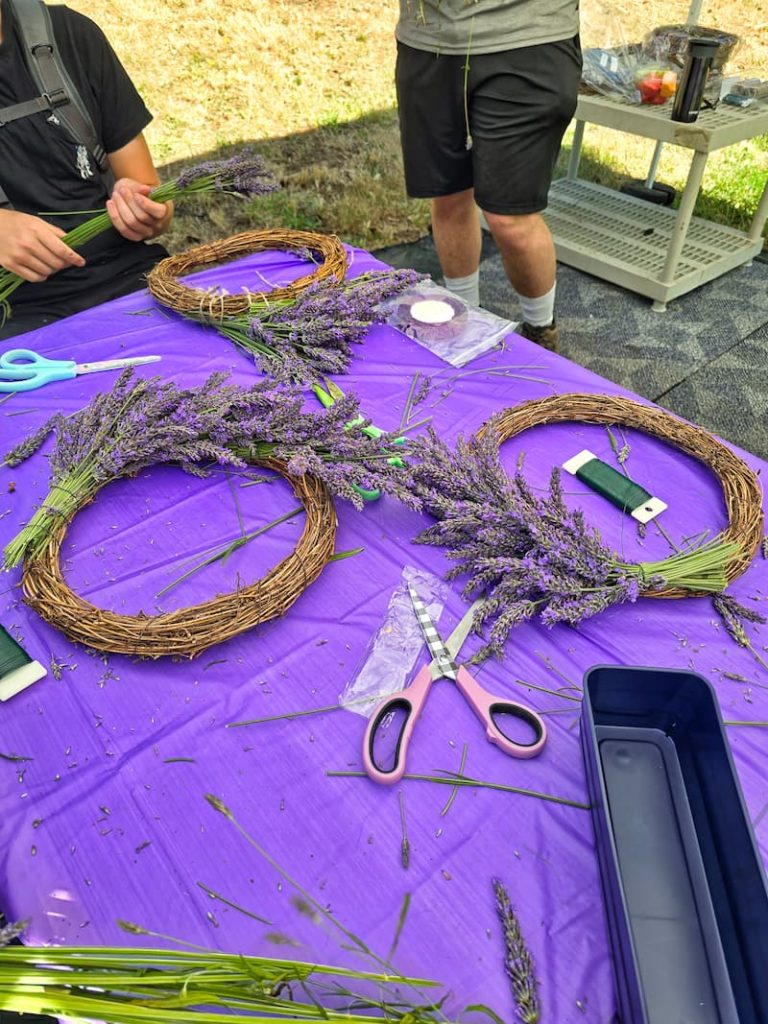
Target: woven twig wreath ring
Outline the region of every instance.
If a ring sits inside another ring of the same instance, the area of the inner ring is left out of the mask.
[[[191,249],[162,260],[146,275],[149,291],[159,303],[181,314],[199,315],[218,320],[247,312],[254,298],[270,301],[293,299],[312,284],[331,278],[340,282],[344,280],[347,268],[347,255],[338,237],[313,232],[265,229],[245,232]],[[183,284],[177,279],[182,275],[241,256],[264,250],[309,251],[319,260],[312,272],[297,279],[288,285],[271,289],[257,279],[251,289],[234,295],[227,295],[215,289],[194,289]]]
[[[719,479],[729,520],[727,528],[719,535],[722,542],[735,541],[740,545],[738,553],[727,564],[724,575],[730,583],[746,570],[762,541],[763,533],[762,491],[756,474],[735,453],[705,430],[685,422],[660,409],[617,396],[570,393],[527,402],[500,412],[492,419],[502,442],[533,426],[571,421],[623,426],[637,429],[665,441],[705,464]],[[670,586],[642,593],[645,598],[676,598],[701,595],[706,592],[677,586]],[[477,435],[482,437],[488,428],[490,420],[481,427]]]
[[[247,586],[196,605],[157,615],[122,615],[98,608],[75,594],[65,582],[60,565],[60,549],[69,524],[63,521],[39,556],[24,565],[22,584],[26,602],[48,622],[72,640],[106,652],[155,658],[171,655],[192,657],[255,626],[282,615],[317,577],[334,554],[336,518],[332,497],[322,482],[310,475],[290,476],[285,465],[275,460],[265,460],[253,464],[272,469],[288,481],[307,512],[304,529],[295,549],[261,579]]]

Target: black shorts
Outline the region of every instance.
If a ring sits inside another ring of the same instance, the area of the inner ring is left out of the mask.
[[[57,286],[70,271],[63,271],[42,282],[21,284],[17,292],[10,295],[11,316],[0,324],[0,341],[47,325],[66,318],[84,310],[146,287],[146,275],[158,261],[168,255],[164,247],[156,243],[134,243],[117,253],[114,259],[94,258],[83,268],[79,268],[80,287],[69,292]]]
[[[487,54],[470,55],[466,87],[466,104],[473,147],[467,149],[467,116],[465,112],[465,56],[438,55],[398,43],[396,78],[399,116],[407,192],[412,197],[433,198],[474,188],[476,203],[486,212],[510,215],[532,213],[545,209],[554,166],[565,130],[575,111],[581,71],[580,39],[576,38]]]

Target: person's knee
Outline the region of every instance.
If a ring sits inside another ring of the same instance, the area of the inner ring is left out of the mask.
[[[537,213],[518,215],[495,214],[484,211],[484,215],[489,228],[499,248],[515,251],[525,251],[540,234],[545,225],[542,217]]]
[[[458,216],[465,216],[474,210],[474,189],[468,189],[463,191],[432,198],[432,217],[445,220],[452,219]]]

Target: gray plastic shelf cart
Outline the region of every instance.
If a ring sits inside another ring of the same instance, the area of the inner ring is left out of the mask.
[[[715,111],[702,111],[696,122],[687,125],[670,120],[671,104],[658,107],[626,105],[603,97],[581,95],[575,116],[576,128],[566,177],[553,182],[545,217],[554,238],[559,261],[653,299],[653,310],[664,311],[667,303],[738,266],[749,263],[762,249],[762,231],[768,217],[768,179],[747,233],[692,216],[709,153],[768,132],[768,101],[744,109],[721,104]],[[678,210],[661,207],[577,177],[584,131],[586,122],[657,140],[657,147],[668,143],[694,151],[687,180]]]

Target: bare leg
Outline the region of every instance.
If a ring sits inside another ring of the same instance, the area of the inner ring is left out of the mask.
[[[556,260],[554,244],[546,223],[538,213],[521,215],[502,215],[485,212],[486,220],[500,252],[507,276],[518,295],[534,298],[544,295],[554,287],[556,274]]]
[[[474,200],[474,192],[472,188],[464,191],[432,199],[432,228],[434,241],[443,274],[449,278],[460,278],[473,274],[479,267],[482,241],[479,216]]]

